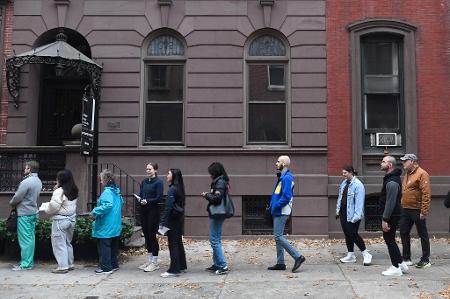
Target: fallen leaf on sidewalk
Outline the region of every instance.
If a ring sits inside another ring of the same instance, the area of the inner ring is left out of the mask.
[[[197,283],[193,283],[188,280],[184,280],[182,281],[177,283],[172,287],[177,288],[195,289],[199,289],[200,287],[201,286]]]

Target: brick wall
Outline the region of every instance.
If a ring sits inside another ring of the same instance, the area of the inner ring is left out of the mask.
[[[2,76],[2,80],[0,104],[0,144],[6,144],[6,139],[8,112],[8,101],[9,95],[6,82],[6,75],[5,64],[3,63],[2,71],[1,76]],[[3,33],[3,57],[7,57],[11,56],[12,50],[13,13],[14,8],[13,6],[13,2],[12,0],[8,2],[6,9],[4,22]]]
[[[450,175],[450,169],[450,69],[450,17],[448,1],[421,0],[366,0],[362,1],[346,0],[328,0],[327,5],[327,59],[328,139],[328,175],[339,175],[342,165],[352,161],[351,114],[351,95],[350,50],[349,34],[345,27],[354,21],[372,18],[390,18],[408,22],[418,27],[416,34],[416,73],[417,83],[416,88],[417,94],[418,154],[422,165],[432,175]]]

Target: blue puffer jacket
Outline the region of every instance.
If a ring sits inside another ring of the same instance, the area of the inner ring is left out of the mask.
[[[108,184],[104,189],[97,203],[97,206],[93,209],[91,213],[95,216],[95,220],[92,226],[92,237],[97,238],[110,238],[120,236],[122,227],[121,220],[121,211],[123,202],[122,198],[120,194],[120,190],[116,185]]]

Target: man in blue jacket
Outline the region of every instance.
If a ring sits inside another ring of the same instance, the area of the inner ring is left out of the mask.
[[[268,270],[285,270],[286,266],[284,260],[284,249],[291,255],[295,262],[291,272],[295,272],[301,265],[305,261],[305,257],[300,254],[287,240],[283,235],[284,231],[285,225],[291,213],[292,208],[294,181],[292,174],[289,170],[290,162],[290,158],[287,156],[280,156],[276,163],[276,168],[281,174],[275,186],[272,194],[270,206],[271,206],[271,213],[273,217],[273,226],[274,238],[276,242],[277,258],[277,263],[273,266],[268,267]]]

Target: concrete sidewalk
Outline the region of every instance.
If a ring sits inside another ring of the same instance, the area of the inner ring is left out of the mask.
[[[231,271],[228,275],[217,276],[203,270],[212,264],[209,242],[185,239],[188,262],[188,273],[172,278],[161,278],[160,274],[168,268],[169,257],[167,248],[163,247],[160,253],[160,270],[147,274],[136,268],[147,259],[141,250],[121,256],[120,270],[112,274],[104,275],[94,275],[95,263],[77,262],[75,270],[65,274],[54,274],[50,272],[55,266],[54,262],[37,262],[35,268],[30,271],[14,272],[10,270],[11,261],[0,260],[0,299],[11,298],[274,298],[278,297],[291,298],[305,297],[320,298],[449,298],[450,290],[450,239],[431,240],[431,257],[432,267],[427,269],[417,269],[411,266],[409,274],[396,278],[383,277],[381,274],[390,264],[386,246],[380,239],[367,240],[367,246],[373,257],[373,265],[363,267],[360,252],[356,264],[341,264],[338,259],[347,253],[343,241],[329,240],[292,240],[307,259],[296,274],[289,271],[294,261],[286,255],[287,271],[267,271],[267,266],[274,264],[276,259],[275,248],[272,240],[224,240],[224,246]],[[414,238],[412,245],[414,259],[420,258],[420,242]]]

